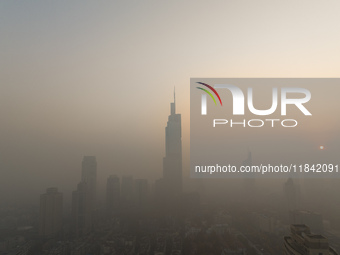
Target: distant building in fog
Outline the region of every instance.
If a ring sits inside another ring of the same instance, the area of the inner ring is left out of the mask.
[[[309,228],[305,225],[291,225],[291,236],[284,236],[284,249],[286,255],[337,255],[338,253],[333,249],[329,245],[328,240],[324,236],[316,234],[312,234]]]
[[[174,101],[171,105],[171,110],[165,130],[165,156],[163,159],[163,177],[167,195],[176,197],[182,194],[182,151],[181,128],[181,114],[176,114],[176,109],[175,92],[174,95]]]
[[[40,195],[40,211],[39,228],[39,232],[41,236],[45,238],[57,236],[61,232],[62,228],[62,222],[63,202],[63,198],[62,193],[58,192],[57,188],[48,188],[45,194]]]
[[[119,208],[120,202],[120,181],[119,177],[115,175],[111,175],[107,180],[106,193],[106,198],[107,212],[111,215],[116,212]]]
[[[87,184],[88,192],[88,197],[91,209],[91,210],[95,210],[96,198],[96,192],[97,172],[97,166],[96,157],[94,156],[84,156],[82,163],[82,182],[84,182]]]
[[[127,204],[132,204],[133,200],[134,190],[134,184],[133,177],[131,176],[124,176],[122,177],[121,190],[121,197],[122,203]]]
[[[149,195],[149,190],[148,181],[145,179],[136,179],[135,182],[135,187],[134,196],[136,205],[140,207],[140,206],[144,206],[148,203]]]
[[[77,187],[77,190],[72,193],[72,220],[74,232],[76,237],[82,236],[88,234],[92,229],[92,212],[90,198],[90,192],[88,186],[86,182],[80,182]]]
[[[288,210],[294,210],[298,209],[301,202],[301,195],[300,186],[291,178],[290,178],[284,183],[283,192],[284,190],[284,195],[286,199]]]

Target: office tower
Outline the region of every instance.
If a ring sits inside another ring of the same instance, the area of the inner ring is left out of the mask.
[[[121,193],[121,197],[122,203],[126,204],[130,204],[133,202],[134,186],[133,177],[131,176],[123,176],[122,178]]]
[[[47,238],[57,236],[61,232],[62,228],[62,218],[63,198],[62,193],[58,192],[57,188],[48,188],[45,194],[40,195],[40,211],[39,232],[42,237]]]
[[[312,234],[309,228],[305,225],[290,225],[291,232],[291,236],[284,236],[284,250],[286,255],[336,255],[338,254],[334,249],[330,247],[328,241],[324,236],[316,234]]]
[[[148,181],[145,179],[138,179],[136,180],[135,181],[135,189],[134,193],[135,201],[136,205],[140,207],[144,207],[147,205],[149,197],[149,192]]]
[[[171,110],[165,130],[165,156],[163,159],[163,177],[167,195],[171,196],[176,197],[182,194],[182,152],[181,129],[181,114],[176,114],[175,91],[174,94],[174,101],[171,105]]]
[[[119,177],[115,175],[111,175],[107,180],[106,195],[106,199],[107,211],[109,215],[112,215],[118,211],[120,203],[120,181]]]
[[[87,234],[91,231],[92,227],[92,212],[88,184],[85,182],[80,182],[77,187],[77,190],[72,192],[72,213],[74,228],[74,232],[76,237],[79,237]]]
[[[301,198],[301,194],[299,185],[297,183],[296,184],[292,178],[290,178],[285,182],[284,187],[284,195],[286,199],[288,210],[294,210],[298,209],[299,205],[301,201],[300,196]]]
[[[90,204],[91,211],[95,209],[96,197],[96,188],[97,170],[97,166],[96,157],[94,156],[84,156],[82,163],[82,182],[85,182],[87,185],[88,193],[88,197]]]

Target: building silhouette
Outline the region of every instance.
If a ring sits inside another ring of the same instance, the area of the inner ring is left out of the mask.
[[[284,195],[286,199],[288,210],[294,210],[299,209],[299,205],[301,204],[301,194],[300,187],[297,183],[296,184],[292,178],[288,178],[288,179],[284,184],[283,191],[284,189]]]
[[[96,198],[96,192],[97,172],[97,166],[96,157],[94,156],[84,156],[82,163],[82,172],[81,181],[87,184],[88,193],[88,197],[90,205],[91,210],[95,210]]]
[[[122,177],[121,190],[121,200],[124,206],[128,205],[128,206],[132,205],[133,201],[134,191],[134,184],[133,177],[129,175],[129,176],[126,175]]]
[[[135,181],[134,198],[136,206],[140,208],[146,208],[144,207],[148,204],[149,196],[149,190],[148,181],[145,179],[136,179]]]
[[[80,182],[77,187],[77,190],[72,192],[72,217],[73,227],[74,233],[76,237],[80,237],[85,235],[89,233],[92,229],[92,210],[91,205],[90,190],[86,182]]]
[[[119,209],[121,196],[120,191],[120,180],[118,176],[116,175],[112,175],[107,179],[106,194],[106,205],[108,214],[111,215],[116,214]]]
[[[182,193],[182,151],[181,128],[181,114],[176,114],[176,110],[175,91],[174,94],[174,102],[170,106],[171,109],[166,128],[165,129],[165,156],[163,159],[163,182],[166,194],[172,197],[179,197]]]
[[[54,237],[61,233],[62,228],[62,224],[63,202],[63,197],[62,193],[58,192],[57,188],[48,188],[45,194],[40,195],[40,208],[39,229],[39,233],[42,237],[47,238]]]
[[[285,254],[290,255],[336,255],[338,254],[334,249],[329,246],[328,240],[324,236],[316,234],[312,234],[310,230],[306,225],[301,224],[299,225],[290,225],[291,232],[291,236],[284,236],[284,248]]]

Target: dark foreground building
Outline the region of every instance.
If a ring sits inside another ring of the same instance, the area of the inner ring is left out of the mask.
[[[291,225],[291,236],[284,236],[284,244],[285,254],[290,255],[336,255],[338,254],[334,249],[330,247],[328,241],[324,236],[311,233],[310,229],[306,225],[300,224],[301,225],[295,224],[297,225]]]

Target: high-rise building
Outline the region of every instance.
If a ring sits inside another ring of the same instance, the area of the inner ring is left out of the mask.
[[[109,215],[111,215],[117,212],[119,208],[120,204],[120,198],[121,200],[120,193],[120,181],[119,177],[115,175],[111,175],[107,180],[106,195],[106,199],[107,211]]]
[[[149,197],[149,192],[148,181],[145,179],[136,179],[135,182],[135,190],[134,192],[135,202],[138,207],[145,207],[147,204]]]
[[[85,182],[87,185],[88,193],[88,197],[90,204],[91,210],[94,210],[96,201],[96,191],[97,171],[97,166],[96,157],[94,156],[84,156],[82,163],[82,182]]]
[[[62,229],[62,220],[63,202],[63,198],[62,193],[58,192],[57,188],[48,188],[45,194],[40,195],[40,210],[39,231],[40,235],[45,238],[54,237],[60,233]]]
[[[300,186],[291,178],[289,178],[284,184],[283,191],[284,189],[284,194],[286,199],[287,205],[288,210],[294,210],[298,209],[298,208],[301,203],[301,195]]]
[[[285,254],[290,255],[336,255],[338,254],[334,249],[329,246],[328,240],[324,236],[316,234],[312,234],[309,228],[305,225],[291,225],[290,230],[291,228],[291,236],[284,236],[284,246]]]
[[[72,211],[74,232],[76,237],[79,237],[87,234],[91,231],[92,227],[92,211],[90,199],[89,192],[88,184],[85,182],[80,182],[77,187],[77,190],[72,192]]]
[[[130,204],[133,202],[134,190],[134,184],[133,177],[131,176],[124,176],[122,177],[121,192],[121,199],[123,204],[125,205]]]
[[[176,110],[175,91],[174,94],[174,102],[170,104],[171,109],[166,128],[165,129],[165,156],[163,159],[163,177],[166,190],[168,195],[177,196],[182,194],[182,151],[181,128],[181,114],[176,114]]]

